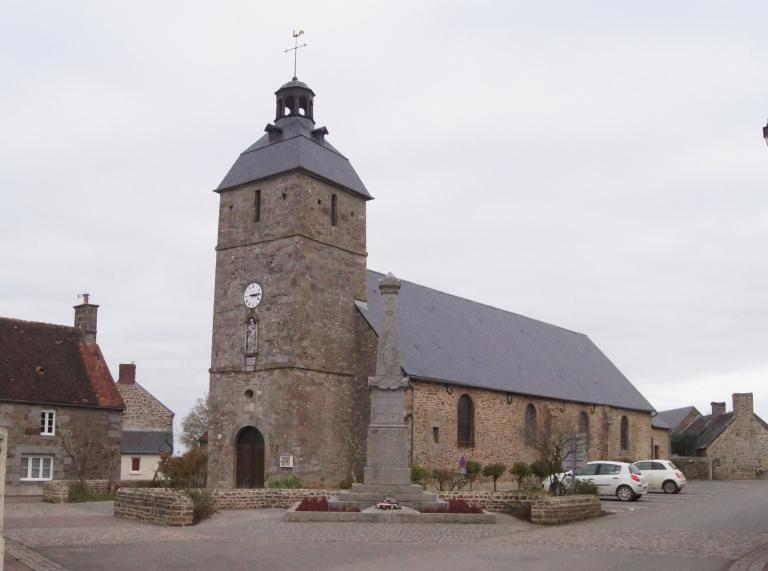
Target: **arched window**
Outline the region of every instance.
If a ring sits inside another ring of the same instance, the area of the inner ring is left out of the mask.
[[[628,420],[626,416],[622,416],[620,427],[620,442],[622,450],[628,450],[629,446],[629,425]]]
[[[466,393],[459,398],[457,413],[458,426],[457,435],[458,444],[463,445],[472,445],[474,442],[474,406],[471,398]]]
[[[537,424],[537,412],[535,407],[531,402],[526,406],[525,413],[525,428],[524,426],[525,439],[528,444],[532,444],[536,442],[538,429]]]
[[[589,441],[589,419],[587,413],[582,411],[579,416],[579,432],[584,434],[585,441]]]

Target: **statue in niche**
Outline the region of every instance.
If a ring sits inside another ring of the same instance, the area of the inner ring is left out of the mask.
[[[246,330],[246,334],[245,353],[249,355],[256,353],[257,349],[257,324],[256,320],[252,316],[248,320]]]

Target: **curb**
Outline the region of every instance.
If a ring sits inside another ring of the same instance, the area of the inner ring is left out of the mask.
[[[6,554],[16,559],[34,571],[67,571],[65,568],[36,552],[27,546],[19,542],[6,537],[5,540],[5,546]]]
[[[742,557],[733,564],[729,569],[729,571],[763,571],[768,570],[768,543],[765,543]]]

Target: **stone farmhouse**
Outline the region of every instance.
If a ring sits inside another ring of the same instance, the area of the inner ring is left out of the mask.
[[[119,377],[116,387],[125,405],[123,424],[120,473],[120,480],[150,480],[154,478],[162,454],[173,454],[173,425],[174,413],[136,381],[136,364],[119,364]]]
[[[78,479],[77,462],[84,462],[86,478],[118,480],[123,404],[96,340],[97,305],[90,304],[86,295],[83,303],[75,307],[75,327],[0,318],[0,427],[7,428],[9,437],[6,482],[6,494],[11,495],[41,495],[44,482],[53,479]]]
[[[753,393],[733,393],[732,398],[732,412],[726,412],[726,402],[711,402],[712,412],[708,415],[702,415],[693,407],[660,412],[659,416],[680,420],[673,428],[676,434],[691,436],[697,456],[710,458],[712,468],[712,478],[717,479],[748,479],[765,477],[768,470],[768,424],[753,412]]]
[[[275,122],[266,125],[265,135],[240,155],[219,186],[218,232],[210,377],[209,487],[260,487],[271,474],[292,472],[309,485],[336,485],[352,473],[359,474],[364,458],[369,396],[368,380],[374,373],[380,312],[379,273],[366,269],[366,209],[372,197],[346,157],[328,142],[328,128],[315,126],[313,90],[296,78],[277,89]],[[483,462],[534,461],[536,440],[554,429],[582,434],[583,459],[642,459],[651,457],[656,446],[652,426],[653,407],[586,335],[403,280],[400,292],[403,373],[411,379],[405,405],[411,463],[428,466],[455,468],[461,456]]]

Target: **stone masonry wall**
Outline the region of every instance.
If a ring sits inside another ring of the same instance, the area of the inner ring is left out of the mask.
[[[712,460],[713,479],[748,479],[765,477],[768,472],[768,429],[753,416],[750,412],[741,414],[737,411],[733,421],[706,451],[706,456]]]
[[[596,517],[602,515],[602,508],[598,497],[594,495],[556,496],[546,496],[542,495],[533,502],[531,516],[531,523],[545,525],[554,525]]]
[[[687,480],[712,480],[712,464],[711,459],[704,457],[682,457],[676,456],[670,459],[683,473]]]
[[[79,485],[79,480],[52,480],[45,483],[43,487],[43,501],[51,503],[67,503],[69,498],[69,490],[72,485]],[[112,490],[113,483],[109,480],[86,480],[86,485],[90,494],[109,494]]]
[[[327,489],[215,489],[211,491],[216,509],[223,510],[280,508],[285,509],[289,508],[295,503],[308,496],[317,497],[330,497],[338,494],[341,490]]]
[[[433,468],[444,467],[455,468],[462,454],[469,460],[475,460],[484,465],[499,462],[509,466],[518,461],[533,462],[536,458],[535,448],[526,442],[524,412],[530,402],[536,407],[538,429],[543,432],[547,427],[560,426],[564,432],[578,432],[579,413],[586,412],[589,420],[587,460],[604,459],[634,461],[651,457],[651,414],[605,406],[598,406],[518,395],[479,389],[421,381],[413,381],[414,390],[415,414],[408,394],[405,408],[415,419],[412,463]],[[457,442],[457,413],[458,399],[464,394],[471,396],[475,409],[474,445],[460,447]],[[622,450],[620,446],[621,416],[627,416],[629,424],[629,450]],[[439,442],[434,441],[434,428],[438,428]],[[501,478],[508,481],[512,477],[507,474]]]
[[[6,481],[6,494],[11,495],[42,495],[44,481],[21,481],[22,455],[44,455],[53,457],[53,470],[52,479],[76,479],[78,475],[74,462],[64,449],[65,433],[76,449],[93,442],[86,465],[86,477],[92,479],[110,479],[116,482],[119,478],[120,454],[122,431],[122,411],[64,406],[47,406],[11,403],[0,403],[0,426],[8,429],[9,441]],[[55,435],[42,435],[40,420],[42,410],[55,410]]]
[[[126,406],[123,418],[123,430],[162,430],[168,432],[173,431],[173,423],[174,413],[167,408],[150,393],[138,383],[130,384],[123,384],[117,383],[116,386]]]
[[[169,526],[187,526],[193,524],[193,504],[191,498],[183,492],[161,488],[119,488],[115,495],[113,516]]]
[[[656,450],[655,446],[658,446],[658,454],[648,458],[668,459],[671,454],[671,450],[670,431],[668,430],[653,428],[652,431],[653,446],[652,450],[652,454],[655,454]]]

